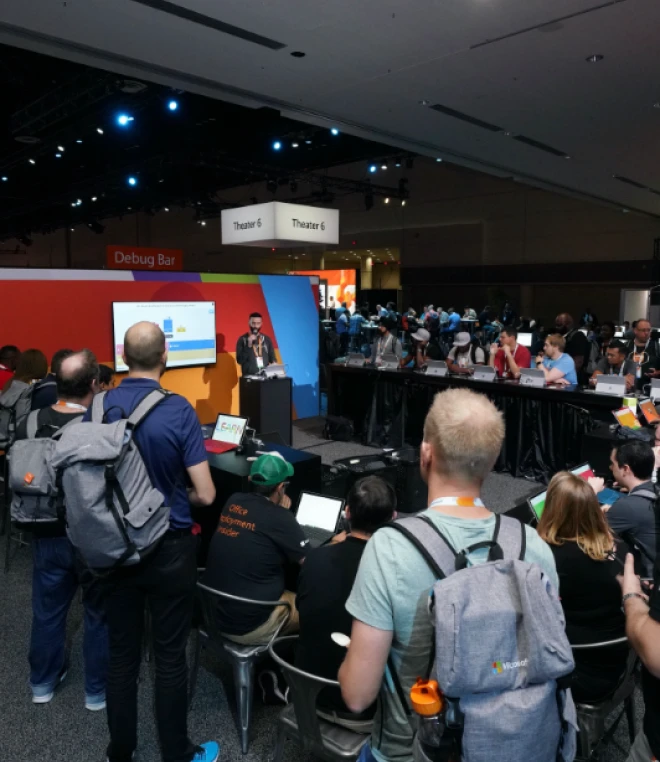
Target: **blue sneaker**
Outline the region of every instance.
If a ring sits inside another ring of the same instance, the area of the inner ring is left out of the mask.
[[[220,754],[220,748],[217,742],[212,741],[203,744],[195,749],[195,753],[191,762],[217,762]]]
[[[95,695],[85,694],[85,708],[90,711],[100,711],[106,708],[106,703],[105,692]]]
[[[42,704],[49,703],[54,697],[55,690],[65,679],[68,673],[68,665],[65,665],[58,676],[55,685],[51,688],[46,688],[42,686],[31,686],[32,690],[32,702],[35,704]]]

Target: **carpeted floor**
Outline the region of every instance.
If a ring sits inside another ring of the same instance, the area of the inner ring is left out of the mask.
[[[105,712],[92,714],[84,709],[82,665],[82,610],[77,597],[69,617],[69,634],[71,650],[69,675],[49,705],[34,706],[30,700],[27,658],[30,628],[31,556],[29,548],[16,548],[9,572],[0,576],[0,761],[6,762],[103,762],[108,737]],[[241,754],[235,723],[235,702],[230,668],[205,654],[202,659],[196,695],[190,709],[189,724],[191,738],[198,743],[215,738],[222,744],[222,760],[264,762],[270,759],[274,748],[278,707],[264,707],[259,698],[255,698],[250,752],[244,758]],[[140,689],[140,743],[136,762],[158,762],[160,758],[153,714],[153,665],[144,663]],[[492,474],[485,484],[484,499],[488,506],[499,511],[508,509],[521,499],[538,489],[538,485],[502,474]],[[378,451],[358,445],[320,442],[318,426],[310,424],[295,427],[294,445],[304,448],[317,448],[328,465],[336,458]],[[610,745],[600,757],[602,762],[624,762],[628,748],[626,727],[622,722],[615,737],[616,745]],[[310,762],[311,758],[291,743],[286,748],[286,762]],[[638,720],[641,720],[642,701],[637,700]],[[2,538],[0,549],[3,559],[6,538]]]

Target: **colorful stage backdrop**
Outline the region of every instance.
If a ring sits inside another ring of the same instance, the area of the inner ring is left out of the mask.
[[[20,349],[39,348],[50,358],[58,348],[90,348],[102,363],[113,365],[112,301],[216,301],[217,364],[213,366],[169,370],[163,377],[163,386],[186,397],[195,408],[201,421],[212,422],[218,412],[239,413],[238,382],[240,370],[235,361],[236,341],[247,329],[248,315],[259,311],[264,317],[263,331],[273,339],[278,359],[287,365],[287,372],[293,381],[294,418],[313,417],[319,413],[318,320],[318,286],[315,278],[306,277],[110,271],[1,269],[3,315],[0,344],[17,344]]]
[[[327,307],[333,309],[346,302],[348,308],[353,314],[356,309],[356,269],[342,269],[340,270],[309,270],[292,272],[291,274],[296,275],[316,276],[321,280],[327,282],[327,294],[322,293],[321,306],[323,308]]]

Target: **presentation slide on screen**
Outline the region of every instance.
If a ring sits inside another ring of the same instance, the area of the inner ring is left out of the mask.
[[[148,321],[158,325],[164,332],[168,348],[167,368],[177,368],[197,365],[212,364],[216,363],[216,335],[215,302],[113,302],[114,347],[115,367],[117,372],[129,371],[122,358],[124,337],[127,330],[137,322]]]

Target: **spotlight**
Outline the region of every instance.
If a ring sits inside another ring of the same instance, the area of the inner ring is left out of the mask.
[[[129,176],[127,179],[127,182],[129,186],[133,187],[137,185],[137,178],[133,176]]]
[[[74,232],[74,228],[73,227],[69,229],[71,230],[69,231]]]
[[[406,201],[404,198],[401,202],[401,206],[404,207],[406,206]]]
[[[104,130],[102,128],[98,127],[96,130],[98,134],[102,135],[104,134]]]
[[[390,203],[390,199],[391,198],[387,197],[384,200],[385,205]]]
[[[87,223],[87,227],[95,233],[101,235],[104,231],[106,227],[95,220],[93,220]]]
[[[294,149],[299,147],[299,143],[298,142],[294,142],[293,144],[292,142],[292,148],[294,148]]]
[[[83,140],[81,139],[77,139],[76,142],[78,144],[82,144],[83,142]]]
[[[97,200],[97,196],[93,196],[92,198],[91,196],[91,201],[94,202],[98,201]]]
[[[117,116],[116,121],[118,125],[124,127],[129,126],[130,122],[134,121],[134,117],[127,114],[122,113]]]
[[[442,158],[436,158],[436,162],[440,163],[441,162],[443,161]]]
[[[58,153],[55,154],[55,158],[61,158],[62,156],[62,154],[58,152]]]
[[[274,141],[272,145],[273,150],[277,151],[281,150],[282,147],[282,143],[279,141]]]
[[[1,182],[6,182],[8,181],[8,177],[6,176],[2,176],[1,180],[3,181]]]
[[[388,169],[388,165],[387,161],[384,161],[381,165],[381,170],[386,170]]]
[[[400,158],[397,158],[395,162],[395,167],[399,168],[402,166],[402,162]]]
[[[32,165],[35,165],[36,163],[37,162],[33,159],[29,159],[29,163]]]
[[[81,199],[77,199],[76,204],[76,206],[78,206],[82,205],[82,201]]]
[[[63,152],[64,152],[65,148],[63,146],[59,145],[57,147],[58,151]]]
[[[372,165],[369,166],[369,172],[371,173],[375,173],[377,170],[377,166],[372,164]]]
[[[312,144],[312,140],[310,139],[306,139],[305,142],[307,145],[311,145]]]
[[[178,102],[175,100],[170,100],[168,103],[168,107],[169,111],[173,112],[177,110],[179,106]]]
[[[202,225],[200,226],[206,226],[207,223],[205,223],[207,222],[202,220],[200,224]]]
[[[165,212],[169,212],[169,208],[168,207],[164,207],[163,209]]]
[[[339,131],[337,128],[333,127],[330,131],[333,136],[337,136],[339,135]]]

